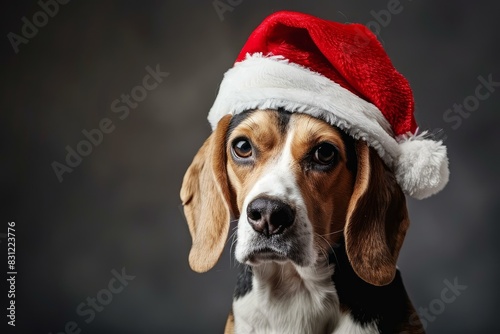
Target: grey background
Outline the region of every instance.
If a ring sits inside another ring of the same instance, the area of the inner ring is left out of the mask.
[[[269,14],[278,9],[298,10],[340,22],[373,22],[371,11],[386,9],[389,1],[243,1],[220,18],[210,1],[75,1],[60,6],[59,11],[16,55],[6,37],[9,32],[20,34],[23,16],[30,18],[41,8],[34,2],[11,2],[2,8],[1,125],[2,218],[0,233],[6,233],[8,220],[17,222],[17,327],[5,333],[60,333],[68,321],[76,321],[84,333],[221,333],[229,310],[236,272],[227,250],[218,265],[209,274],[193,274],[186,262],[191,240],[180,210],[178,194],[182,177],[193,156],[210,132],[206,117],[224,72],[230,67],[250,32]],[[415,94],[417,120],[423,129],[443,128],[451,162],[451,181],[442,193],[423,201],[408,200],[412,224],[398,262],[415,307],[427,307],[442,294],[445,279],[467,285],[467,289],[426,327],[429,333],[498,333],[499,226],[498,183],[499,142],[498,138],[500,90],[495,92],[455,130],[443,118],[444,111],[473,94],[480,76],[500,81],[500,44],[498,18],[500,4],[492,1],[401,1],[403,10],[380,28],[380,38],[396,67],[409,79]],[[117,127],[60,183],[51,167],[53,161],[64,162],[66,144],[74,148],[84,137],[80,131],[94,129],[105,116]],[[111,102],[141,83],[147,66],[157,66],[171,74],[123,121],[109,109]],[[122,270],[136,277],[88,324],[75,312],[76,306],[108,286],[112,269]],[[6,254],[6,241],[2,238],[1,253]],[[0,295],[6,296],[5,278]],[[7,320],[2,312],[2,326]]]

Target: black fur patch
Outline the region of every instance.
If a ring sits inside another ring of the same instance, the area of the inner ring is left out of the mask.
[[[242,266],[238,275],[237,280],[236,287],[234,291],[234,298],[235,300],[244,296],[249,293],[252,289],[252,283],[253,273],[251,267],[247,265],[242,265]]]
[[[399,271],[397,271],[394,280],[389,284],[385,286],[374,286],[364,281],[356,275],[348,260],[343,242],[330,255],[330,262],[335,264],[335,271],[332,279],[335,285],[339,299],[341,305],[349,310],[354,320],[362,325],[366,325],[371,322],[376,321],[380,333],[397,333],[397,325],[409,319],[404,319],[408,312],[407,295]]]
[[[278,124],[278,128],[281,134],[285,134],[291,117],[292,113],[282,108],[277,109],[272,111],[277,111]],[[226,135],[226,142],[233,130],[242,122],[256,110],[247,110],[235,115],[234,115],[230,121]]]
[[[248,117],[251,113],[255,111],[256,110],[247,110],[233,116],[232,117],[228,126],[228,129],[226,135],[226,143],[232,132],[238,125]]]
[[[283,108],[278,108],[278,127],[281,134],[285,134],[291,117],[292,113],[288,111]]]
[[[357,158],[355,146],[355,139],[340,129],[338,127],[337,129],[341,134],[345,146],[347,161],[346,166],[347,164],[347,169],[354,173],[354,178],[356,177],[357,167]]]

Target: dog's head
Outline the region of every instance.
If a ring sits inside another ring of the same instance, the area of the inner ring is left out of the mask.
[[[290,261],[298,266],[314,266],[317,260],[328,253],[332,244],[344,239],[349,260],[356,273],[364,280],[375,285],[384,285],[391,282],[395,274],[397,257],[409,224],[405,197],[394,176],[374,150],[361,140],[354,140],[338,129],[323,121],[305,114],[271,110],[257,110],[223,117],[195,157],[184,178],[181,195],[193,243],[189,258],[191,268],[201,273],[212,268],[220,256],[227,239],[231,219],[238,219],[237,241],[235,254],[238,261],[255,266],[270,261],[281,262]]]

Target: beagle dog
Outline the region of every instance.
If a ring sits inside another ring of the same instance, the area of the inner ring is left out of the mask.
[[[392,172],[373,149],[362,140],[356,140],[323,120],[306,114],[267,109],[246,111],[236,115],[226,115],[219,122],[215,130],[202,146],[185,174],[181,191],[181,197],[193,242],[189,258],[191,269],[203,273],[215,265],[227,241],[231,220],[237,220],[235,257],[241,264],[231,312],[226,324],[225,333],[283,333],[290,334],[359,333],[424,333],[424,329],[405,291],[396,263],[409,223],[405,197]]]

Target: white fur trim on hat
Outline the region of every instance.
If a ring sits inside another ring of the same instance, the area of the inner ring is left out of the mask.
[[[419,137],[412,140],[406,140],[400,145],[393,135],[391,126],[377,107],[322,75],[299,65],[292,63],[280,56],[267,56],[257,53],[247,57],[225,73],[219,92],[208,116],[212,129],[216,128],[218,121],[227,114],[237,114],[246,110],[259,109],[274,109],[283,108],[288,111],[306,113],[322,119],[342,129],[356,139],[362,139],[375,149],[387,166],[393,169],[403,190],[408,194],[417,198],[423,198],[431,195],[442,189],[448,180],[448,164],[446,156],[446,149],[441,143]]]

